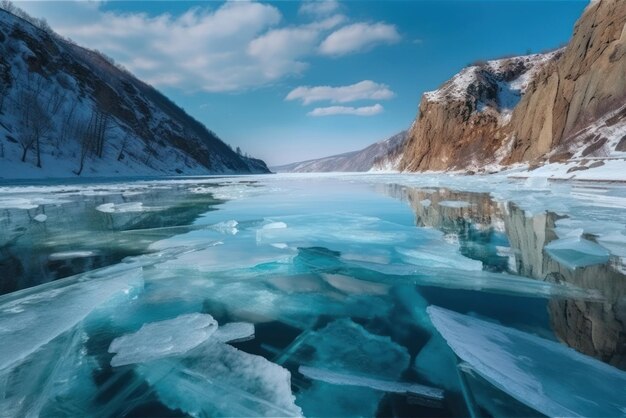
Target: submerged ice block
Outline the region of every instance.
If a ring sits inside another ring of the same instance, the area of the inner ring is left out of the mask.
[[[322,329],[306,333],[302,339],[297,342],[297,346],[285,360],[288,364],[296,363],[306,371],[317,370],[330,371],[335,374],[335,379],[317,379],[319,373],[315,374],[313,382],[297,394],[298,402],[306,415],[317,416],[373,416],[383,395],[380,388],[372,389],[371,385],[362,384],[356,385],[352,384],[346,385],[345,376],[351,376],[350,382],[354,383],[356,379],[365,378],[361,382],[397,382],[401,374],[408,367],[410,356],[405,348],[393,342],[390,338],[372,334],[361,326],[348,319],[340,319],[329,324]],[[343,376],[339,381],[336,376]]]
[[[42,346],[75,326],[101,305],[117,297],[126,297],[132,290],[143,288],[143,276],[140,268],[117,270],[113,267],[98,270],[99,278],[90,278],[89,274],[81,275],[53,282],[0,297],[0,371],[18,363]]]
[[[487,381],[516,399],[541,413],[550,416],[583,416],[594,417],[623,416],[626,412],[626,373],[600,361],[579,353],[564,345],[513,329],[430,305],[427,311],[434,325],[455,353]]]

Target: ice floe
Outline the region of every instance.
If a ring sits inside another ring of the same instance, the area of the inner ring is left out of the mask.
[[[184,353],[196,347],[208,339],[218,328],[217,322],[209,314],[188,314],[172,319],[143,325],[137,332],[118,337],[111,342],[108,352],[116,354],[111,361],[111,365],[115,367],[141,362],[145,362],[156,359]]]
[[[97,210],[104,213],[123,213],[142,212],[151,210],[155,210],[152,208],[144,207],[142,202],[129,202],[127,203],[108,203],[102,204],[96,207],[96,211]]]
[[[373,389],[378,391],[405,394],[409,394],[421,396],[429,399],[439,401],[443,400],[444,394],[443,390],[413,383],[388,381],[366,377],[357,376],[345,373],[339,373],[332,371],[304,366],[300,366],[298,371],[308,378],[336,385],[364,387]]]
[[[160,401],[172,409],[179,409],[192,416],[198,417],[205,416],[301,416],[302,412],[295,402],[295,398],[291,390],[291,377],[289,371],[259,356],[246,353],[221,342],[210,340],[180,358],[164,358],[140,365],[137,370],[154,389]]]
[[[572,269],[598,264],[603,264],[609,261],[609,251],[600,245],[586,239],[579,237],[571,237],[569,238],[564,238],[553,241],[544,247],[548,254],[553,258],[562,264]]]
[[[626,411],[626,372],[575,351],[567,346],[510,328],[437,307],[431,306],[427,310],[433,324],[445,339],[456,355],[466,362],[484,378],[501,390],[541,413],[550,416],[622,416]]]
[[[44,214],[37,214],[33,219],[38,222],[40,222],[42,223],[46,221],[48,217]]]

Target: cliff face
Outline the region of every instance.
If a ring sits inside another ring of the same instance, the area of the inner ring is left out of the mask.
[[[216,135],[155,89],[139,80],[100,54],[83,48],[56,35],[48,28],[43,28],[0,8],[0,177],[13,178],[88,176],[207,174],[220,173],[260,173],[269,172],[264,162],[238,155]]]
[[[412,171],[463,169],[469,170],[488,169],[490,165],[509,164],[519,162],[541,162],[550,157],[562,160],[574,157],[581,158],[594,154],[604,156],[626,149],[626,141],[620,135],[626,137],[626,3],[620,0],[600,0],[590,4],[576,25],[572,40],[565,48],[552,53],[490,61],[479,65],[467,67],[436,91],[424,94],[420,106],[418,116],[409,133],[409,138],[398,169]]]
[[[541,68],[558,57],[559,52],[549,54],[524,56],[486,62],[465,68],[445,84],[438,90],[424,94],[420,105],[418,117],[410,131],[404,155],[400,163],[400,169],[412,171],[460,169],[480,166],[504,158],[495,154],[501,146],[505,137],[504,127],[509,121],[513,110],[526,90],[528,83]]]
[[[606,114],[621,107],[626,100],[626,2],[619,0],[602,0],[590,4],[576,25],[573,37],[561,57],[538,74],[529,87],[528,91],[514,111],[509,130],[514,140],[510,157],[506,162],[528,161],[542,156],[559,146],[565,145],[576,138],[584,129]],[[626,114],[622,113],[619,118],[624,119]],[[591,142],[593,136],[586,141]]]

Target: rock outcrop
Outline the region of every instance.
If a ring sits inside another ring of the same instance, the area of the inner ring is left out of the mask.
[[[490,61],[467,67],[437,90],[424,94],[420,105],[418,117],[409,133],[409,137],[399,169],[413,171],[459,169],[483,166],[487,163],[499,162],[496,153],[504,141],[505,133],[504,128],[510,120],[513,110],[524,93],[529,82],[541,67],[556,59],[560,55],[560,51],[547,54],[540,54]]]
[[[507,162],[528,161],[542,157],[557,147],[562,147],[577,138],[582,131],[607,114],[623,106],[626,100],[626,2],[619,0],[601,0],[590,4],[576,25],[572,39],[559,59],[546,66],[533,80],[526,94],[514,111],[509,130],[514,142]],[[622,113],[617,119],[626,119],[626,113]]]
[[[585,157],[576,152],[593,145],[588,152],[607,157],[619,151],[620,140],[626,133],[626,2],[619,0],[598,0],[589,5],[576,25],[573,37],[565,48],[549,53],[491,61],[467,67],[437,90],[423,95],[417,118],[410,131],[399,169],[409,171],[444,170],[491,170],[503,165],[521,162],[540,164],[550,159],[559,161]]]

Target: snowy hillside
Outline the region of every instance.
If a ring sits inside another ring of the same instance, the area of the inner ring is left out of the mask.
[[[383,141],[378,142],[367,147],[361,150],[322,158],[289,164],[271,168],[275,171],[280,172],[363,172],[368,171],[384,165],[388,155],[394,155],[403,145],[406,138],[406,131],[403,131]]]
[[[263,162],[237,154],[213,133],[152,87],[142,82],[101,54],[83,48],[59,37],[41,23],[22,15],[25,19],[0,8],[0,178],[27,178],[89,176],[115,176],[238,173],[265,173],[269,171]]]

